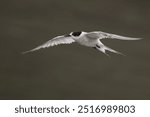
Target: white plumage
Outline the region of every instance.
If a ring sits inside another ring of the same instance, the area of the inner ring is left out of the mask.
[[[85,46],[94,48],[102,52],[107,55],[109,54],[106,54],[106,50],[107,50],[114,53],[121,54],[121,53],[106,46],[99,40],[103,39],[107,39],[107,38],[111,39],[128,40],[138,40],[141,38],[134,38],[122,36],[114,34],[108,33],[106,33],[101,31],[85,32],[81,31],[79,32],[72,32],[68,35],[58,36],[39,46],[31,50],[24,52],[25,53],[32,52],[38,50],[42,48],[45,48],[53,46],[60,44],[70,44],[74,42],[76,42],[80,44],[80,45],[84,45]]]

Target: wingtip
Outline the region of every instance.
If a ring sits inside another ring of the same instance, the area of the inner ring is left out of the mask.
[[[26,54],[37,50],[36,48],[31,50],[23,52],[22,53],[22,54]]]
[[[22,54],[26,54],[32,51],[26,51],[21,53]]]
[[[134,40],[132,41],[137,40],[141,40],[143,38],[136,38],[128,37],[124,37],[119,39],[126,40],[130,40],[128,41],[132,40],[130,41]]]
[[[145,39],[143,38],[138,38],[138,40]]]
[[[143,38],[137,38],[124,36],[113,34],[110,36],[115,39],[124,40],[141,40]]]
[[[38,47],[36,48],[35,48],[31,50],[23,52],[21,53],[24,54],[29,53],[40,49],[42,47]]]
[[[133,38],[133,40],[140,40],[144,38],[142,38]]]

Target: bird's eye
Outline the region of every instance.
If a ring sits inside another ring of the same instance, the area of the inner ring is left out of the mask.
[[[83,32],[79,31],[81,32],[73,32],[72,35],[75,36],[81,36],[79,35]]]

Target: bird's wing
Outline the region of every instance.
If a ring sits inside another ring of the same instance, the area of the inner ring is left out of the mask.
[[[114,34],[102,32],[100,31],[93,31],[95,32],[90,32],[86,34],[86,36],[92,39],[107,39],[105,38],[113,39],[126,40],[138,40],[142,38],[135,38],[122,36]]]
[[[24,52],[23,53],[33,52],[34,51],[38,50],[42,48],[45,48],[53,46],[60,44],[69,44],[75,42],[75,40],[70,37],[72,36],[58,36],[48,41],[40,46],[37,47],[31,50]]]

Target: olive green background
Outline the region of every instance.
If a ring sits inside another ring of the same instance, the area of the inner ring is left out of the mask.
[[[0,2],[0,77],[0,99],[150,99],[150,23],[150,0],[8,0],[10,1],[5,0]],[[21,54],[24,51],[30,50],[56,36],[60,35],[67,34],[73,31],[80,31],[80,30],[89,32],[98,30],[132,37],[140,37],[144,39],[137,41],[129,41],[113,40],[107,39],[102,41],[108,46],[123,53],[128,56],[123,56],[110,53],[111,58],[108,57],[94,49],[81,46],[75,43],[70,45],[61,45],[50,48],[40,50],[33,53]]]

